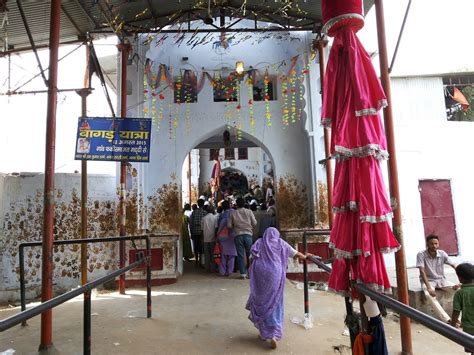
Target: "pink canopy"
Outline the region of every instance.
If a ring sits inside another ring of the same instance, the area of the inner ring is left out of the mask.
[[[330,246],[334,249],[336,258],[329,281],[329,288],[344,295],[349,293],[350,281],[360,282],[380,291],[387,291],[391,288],[382,253],[398,251],[399,245],[393,234],[389,224],[392,212],[381,172],[380,161],[388,158],[384,131],[378,111],[386,105],[386,98],[369,57],[355,33],[363,24],[361,0],[328,0],[323,3],[323,15],[332,17],[325,19],[326,31],[335,38],[328,59],[323,102],[322,123],[331,127],[331,153],[336,159],[333,195],[333,209],[335,216],[330,238]]]

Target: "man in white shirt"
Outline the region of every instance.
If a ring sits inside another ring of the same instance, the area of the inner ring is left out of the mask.
[[[228,221],[228,228],[232,228],[235,236],[235,243],[237,251],[237,258],[240,275],[242,279],[248,278],[247,273],[247,264],[246,260],[250,255],[250,250],[252,243],[253,226],[257,225],[257,222],[252,211],[244,208],[245,202],[243,198],[238,198],[236,202],[237,206],[237,210],[233,210]],[[243,257],[245,253],[246,258]]]
[[[203,239],[204,258],[205,262],[205,268],[207,272],[210,272],[215,269],[215,268],[212,262],[212,258],[215,241],[216,230],[218,226],[218,216],[211,205],[206,205],[205,208],[207,213],[202,219],[201,223]]]
[[[426,243],[427,249],[418,253],[416,265],[419,269],[420,273],[420,281],[427,300],[430,303],[438,317],[442,320],[446,322],[450,320],[449,316],[443,309],[436,299],[436,294],[435,289],[438,289],[446,287],[456,287],[453,283],[447,280],[444,271],[444,265],[447,264],[455,269],[456,265],[453,260],[449,257],[445,251],[439,249],[439,239],[437,235],[431,234],[426,237]]]

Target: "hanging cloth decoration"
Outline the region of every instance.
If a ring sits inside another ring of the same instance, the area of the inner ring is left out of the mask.
[[[334,249],[336,257],[328,283],[329,288],[344,295],[349,295],[350,281],[357,282],[382,292],[391,292],[391,287],[382,253],[392,252],[401,248],[394,236],[389,224],[392,213],[379,161],[388,158],[385,134],[378,111],[387,104],[385,95],[374,69],[370,58],[357,37],[356,33],[363,25],[362,0],[323,0],[322,4],[324,27],[328,34],[335,36],[328,61],[324,85],[326,89],[323,97],[322,122],[327,125],[331,124],[331,154],[336,157],[333,197],[334,223],[330,236],[330,246]]]

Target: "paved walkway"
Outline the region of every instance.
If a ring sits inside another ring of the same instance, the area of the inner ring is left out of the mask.
[[[257,339],[257,331],[247,319],[248,313],[244,308],[248,293],[248,280],[239,280],[236,273],[231,279],[194,271],[191,267],[176,284],[153,288],[153,319],[145,319],[146,298],[144,289],[127,290],[127,295],[122,296],[114,292],[102,292],[94,297],[92,305],[92,354],[291,354],[350,354],[348,337],[343,335],[344,303],[341,297],[322,291],[310,292],[311,313],[315,319],[313,328],[308,330],[290,322],[293,317],[303,317],[303,291],[291,282],[287,281],[285,295],[285,328],[284,337],[276,350],[271,350],[269,345]],[[53,322],[54,332],[53,341],[58,352],[64,354],[82,354],[82,299],[77,298],[55,309]],[[10,348],[15,349],[17,354],[35,354],[39,343],[39,330],[40,316],[30,320],[28,327],[22,328],[18,326],[0,334],[0,353]],[[461,347],[415,323],[412,328],[415,354],[465,354]],[[398,319],[395,315],[389,315],[385,322],[390,354],[398,354],[401,350]],[[18,307],[0,309],[0,320],[20,311]]]

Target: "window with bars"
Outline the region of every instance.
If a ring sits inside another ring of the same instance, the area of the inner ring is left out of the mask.
[[[265,101],[265,85],[264,80],[262,77],[261,79],[257,80],[255,84],[253,86],[253,100],[256,101]],[[276,100],[276,78],[274,77],[269,77],[268,90],[267,89],[268,100],[271,101]]]
[[[226,148],[225,151],[225,160],[235,160],[235,152],[234,148]]]
[[[212,161],[220,159],[219,158],[219,149],[210,149],[209,151],[210,155],[210,159],[208,160]]]
[[[474,103],[474,75],[470,74],[471,75],[455,75],[443,77],[444,92],[447,120],[452,121],[474,121],[474,111],[472,107]]]
[[[247,160],[248,158],[248,148],[238,148],[238,160]]]

